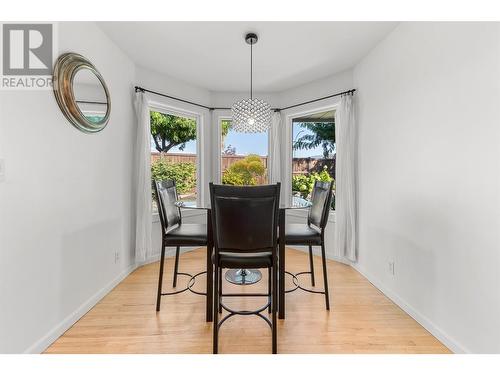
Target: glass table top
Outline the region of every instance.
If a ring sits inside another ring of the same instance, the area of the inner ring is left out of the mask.
[[[292,205],[280,205],[280,208],[285,209],[307,209],[313,204],[309,201],[300,197],[295,197],[295,195],[292,199]],[[174,204],[179,208],[194,209],[209,209],[211,205],[206,205],[202,203],[199,206],[196,201],[178,201]]]

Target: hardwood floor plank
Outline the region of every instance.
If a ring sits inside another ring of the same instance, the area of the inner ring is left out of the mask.
[[[446,347],[372,285],[361,275],[349,266],[328,260],[328,270],[331,299],[331,311],[325,311],[324,296],[298,291],[287,294],[287,319],[278,322],[278,352],[284,353],[451,353]],[[187,293],[162,298],[161,312],[156,313],[155,305],[158,269],[158,262],[137,269],[107,295],[92,309],[48,348],[45,353],[212,353],[212,323],[205,323],[205,300],[203,296]],[[271,353],[271,331],[263,320],[254,316],[239,316],[230,318],[220,329],[219,353]],[[180,255],[179,269],[185,272],[194,273],[201,271],[205,263],[205,249],[200,249]],[[293,272],[308,269],[308,254],[287,248],[287,269]],[[265,273],[263,280],[256,285],[241,287],[223,281],[224,292],[237,292],[264,291],[267,286]],[[232,298],[227,304],[236,308],[253,309],[265,302],[265,298]],[[166,261],[164,284],[165,290],[172,285],[173,260],[169,257]],[[323,284],[320,258],[315,257],[316,289],[320,290]],[[205,277],[199,277],[195,289],[204,291],[206,281]],[[310,279],[308,275],[302,275],[300,281],[309,287]],[[180,276],[178,282],[179,287],[183,286],[187,278]],[[286,283],[290,289],[293,285],[289,278]]]

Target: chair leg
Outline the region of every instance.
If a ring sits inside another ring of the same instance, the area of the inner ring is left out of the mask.
[[[330,310],[329,298],[328,283],[327,272],[326,259],[324,242],[323,241],[321,245],[322,259],[323,270],[324,290],[325,294],[326,310]]]
[[[159,278],[158,285],[157,298],[156,311],[160,311],[161,296],[162,290],[163,270],[164,267],[165,249],[164,243],[162,241],[162,247],[160,263]]]
[[[219,316],[216,312],[218,311],[219,299],[219,295],[218,288],[219,280],[218,276],[219,268],[217,265],[214,266],[215,270],[214,285],[213,296],[214,294],[213,303],[213,309],[214,313],[213,320],[213,354],[218,354],[218,326]]]
[[[175,288],[177,283],[178,267],[180,251],[180,246],[177,246],[176,249],[175,261],[174,266],[174,272],[173,283],[173,287]]]
[[[218,287],[219,291],[218,296],[219,296],[218,311],[220,315],[222,312],[222,303],[221,305],[222,299],[222,268],[219,268],[218,275]]]
[[[309,245],[309,260],[310,264],[311,280],[311,285],[314,286],[315,286],[314,268],[313,260],[312,245]]]
[[[277,313],[278,291],[278,273],[276,259],[273,263],[272,274],[272,331],[272,353],[277,355]]]
[[[268,291],[269,301],[271,302],[268,308],[268,313],[271,313],[272,311],[272,305],[271,305],[273,300],[272,297],[272,268],[268,268]]]

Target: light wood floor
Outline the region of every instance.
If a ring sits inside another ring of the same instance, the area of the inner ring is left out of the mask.
[[[334,261],[328,261],[329,279],[331,298],[331,311],[325,311],[324,296],[297,291],[286,296],[287,314],[285,321],[278,321],[278,353],[449,353],[449,350],[414,320],[393,303],[356,271],[350,267]],[[158,262],[138,268],[47,349],[46,353],[212,353],[212,323],[205,323],[205,297],[189,293],[163,297],[161,312],[156,313],[155,307],[158,267]],[[219,353],[271,353],[271,331],[263,320],[254,316],[239,316],[231,318],[221,327]],[[205,263],[205,248],[181,255],[180,271],[193,273],[203,270]],[[294,272],[307,269],[308,262],[307,254],[287,248],[287,269]],[[250,308],[258,306],[264,299],[233,298],[229,306]],[[224,291],[264,290],[267,285],[266,278],[255,286],[239,287],[224,283]],[[170,287],[173,261],[169,257],[166,264],[164,284],[165,290]],[[316,285],[322,287],[321,259],[315,256]],[[203,275],[194,287],[198,290],[204,290],[205,280]],[[309,275],[304,275],[301,280],[304,285],[310,285]],[[186,280],[181,277],[177,285],[183,286]]]

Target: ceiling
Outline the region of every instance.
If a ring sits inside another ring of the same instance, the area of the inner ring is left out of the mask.
[[[256,32],[260,40],[254,47],[254,90],[260,92],[275,92],[284,90],[343,71],[352,67],[391,31],[396,27],[396,22],[98,22],[101,28],[137,65],[184,81],[192,85],[214,91],[249,91],[250,55],[250,47],[244,41],[245,32]]]

